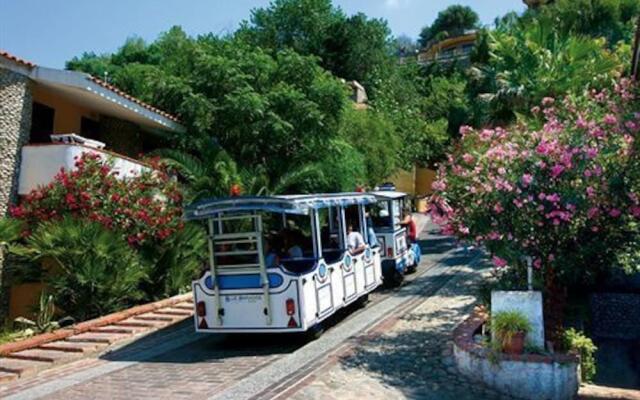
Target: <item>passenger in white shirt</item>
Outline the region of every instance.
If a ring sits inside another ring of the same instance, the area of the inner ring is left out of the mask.
[[[348,224],[348,231],[347,242],[348,248],[352,254],[359,254],[365,250],[366,245],[363,237],[361,233],[353,230],[353,224]]]

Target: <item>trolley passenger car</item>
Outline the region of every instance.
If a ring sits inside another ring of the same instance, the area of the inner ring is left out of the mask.
[[[334,194],[277,196],[267,197],[235,197],[205,200],[187,208],[185,217],[189,220],[206,220],[209,232],[209,269],[192,284],[195,304],[195,324],[197,332],[302,332],[320,327],[322,322],[341,308],[355,302],[364,302],[370,292],[382,283],[379,248],[368,241],[365,213],[365,206],[376,202],[376,197],[363,193],[340,193]],[[356,248],[348,248],[352,238],[364,241]]]

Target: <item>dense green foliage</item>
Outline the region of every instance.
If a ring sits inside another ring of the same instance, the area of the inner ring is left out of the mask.
[[[420,34],[420,42],[423,46],[427,46],[432,41],[437,41],[463,34],[466,30],[470,30],[478,27],[479,23],[479,19],[478,15],[474,10],[467,6],[457,5],[452,5],[439,13],[433,23],[429,26],[424,27]]]
[[[586,88],[598,88],[610,85],[621,72],[627,60],[628,46],[621,46],[618,52],[608,50],[604,39],[561,34],[550,23],[543,20],[527,23],[521,22],[506,31],[497,30],[488,33],[489,55],[486,63],[477,65],[471,69],[471,90],[475,92],[477,104],[484,104],[483,108],[479,109],[475,123],[479,125],[487,123],[501,125],[512,122],[518,113],[526,113],[544,97],[553,97],[573,93],[579,93]]]
[[[612,46],[621,40],[630,41],[634,26],[636,16],[640,14],[640,3],[636,0],[557,0],[550,6],[541,8],[538,12],[532,13],[531,18],[539,18],[548,20],[562,33],[604,38]]]
[[[592,340],[583,333],[572,328],[570,328],[564,332],[563,339],[563,345],[565,349],[574,352],[580,356],[580,368],[582,382],[591,382],[595,376],[597,371],[596,366],[595,353],[597,349]]]
[[[58,221],[42,223],[26,240],[25,247],[22,253],[35,262],[53,260],[53,265],[46,277],[50,291],[58,306],[62,307],[64,312],[80,320],[84,320],[106,314],[122,308],[144,297],[138,286],[147,276],[134,249],[121,239],[117,233],[105,229],[100,223],[81,221],[74,218],[64,218]]]

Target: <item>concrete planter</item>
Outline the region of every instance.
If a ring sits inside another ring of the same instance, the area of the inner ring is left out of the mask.
[[[548,399],[552,400],[573,399],[577,393],[579,385],[579,360],[577,356],[569,354],[540,355],[530,354],[521,355],[491,354],[489,350],[473,340],[473,336],[487,320],[487,314],[480,310],[476,310],[472,316],[456,328],[454,335],[454,357],[457,368],[463,374],[471,378],[482,382],[506,394],[525,399]]]

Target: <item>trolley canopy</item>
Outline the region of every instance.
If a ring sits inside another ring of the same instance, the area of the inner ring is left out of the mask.
[[[329,194],[295,195],[265,196],[245,196],[207,199],[188,206],[185,210],[185,220],[205,219],[221,213],[257,211],[289,214],[308,215],[310,210],[340,206],[347,206],[361,204],[370,204],[376,202],[376,198],[372,195],[364,193],[333,193]]]
[[[373,191],[368,193],[372,195],[379,199],[388,200],[393,200],[403,198],[407,196],[407,193],[395,191],[386,191],[383,190],[379,191]]]

